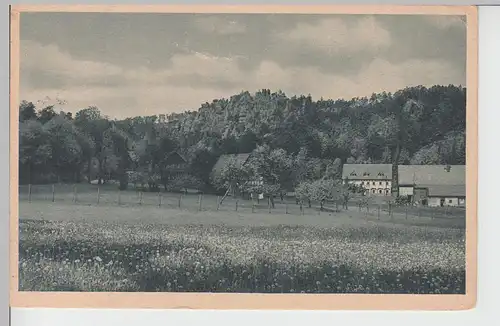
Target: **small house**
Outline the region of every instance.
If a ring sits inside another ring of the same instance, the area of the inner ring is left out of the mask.
[[[180,174],[184,174],[187,173],[188,167],[188,162],[184,157],[184,156],[177,151],[171,151],[167,156],[164,162],[164,169],[168,171],[171,177],[174,177]]]
[[[399,195],[409,196],[413,203],[430,206],[465,206],[466,187],[465,186],[465,165],[401,165],[398,167],[399,175]]]

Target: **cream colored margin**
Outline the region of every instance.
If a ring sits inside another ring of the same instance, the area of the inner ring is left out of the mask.
[[[477,282],[477,194],[478,163],[477,159],[478,147],[477,121],[478,117],[477,96],[478,91],[477,10],[476,6],[359,6],[317,5],[288,6],[283,5],[121,5],[11,5],[10,78],[10,252],[10,302],[12,307],[90,308],[105,308],[212,309],[337,310],[457,310],[473,308],[476,302]],[[20,16],[21,12],[119,12],[168,13],[281,13],[338,14],[388,14],[467,15],[467,96],[466,155],[467,165],[466,180],[467,184],[466,231],[466,295],[399,295],[343,294],[237,294],[221,293],[217,294],[199,293],[77,293],[55,292],[18,292],[18,129]]]

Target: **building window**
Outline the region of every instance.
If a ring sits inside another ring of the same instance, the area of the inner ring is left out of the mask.
[[[382,185],[382,182],[380,180],[379,185]]]
[[[367,172],[365,172],[364,171],[363,176],[368,176],[371,174]]]
[[[361,185],[364,185],[364,181],[361,181]]]
[[[379,190],[379,194],[382,194],[382,190],[380,188]]]
[[[352,176],[356,176],[356,173],[354,171],[349,174]]]
[[[376,193],[376,189],[372,189],[372,193],[375,194]]]
[[[373,182],[372,181],[372,185],[375,185],[377,183]]]
[[[449,201],[450,205],[452,202],[451,198]]]
[[[387,187],[389,184],[389,182],[386,182]]]

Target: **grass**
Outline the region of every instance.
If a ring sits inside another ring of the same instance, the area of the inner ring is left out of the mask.
[[[220,216],[225,217],[230,224],[236,217],[251,221],[269,220],[272,214],[272,219],[284,224],[301,224],[306,219],[310,225],[323,225],[324,221],[335,220],[359,219],[407,225],[465,228],[465,210],[460,208],[415,208],[393,207],[391,217],[387,206],[374,204],[367,208],[358,209],[356,202],[352,203],[348,210],[342,210],[339,204],[340,212],[319,212],[319,204],[315,203],[310,208],[305,205],[302,212],[293,198],[285,198],[284,203],[277,198],[273,209],[269,210],[266,200],[262,200],[258,203],[250,200],[236,199],[228,196],[220,206],[216,205],[220,198],[214,195],[206,194],[201,197],[195,194],[182,195],[171,193],[157,193],[145,192],[141,193],[133,190],[119,192],[116,185],[100,185],[78,184],[75,198],[74,185],[54,185],[55,192],[52,196],[52,185],[36,185],[31,188],[31,202],[29,206],[33,209],[41,208],[40,214],[49,206],[51,211],[47,214],[53,218],[60,219],[59,215],[79,216],[92,219],[112,219],[117,216],[122,220],[136,219],[139,215],[144,220],[152,220],[162,223],[167,215],[171,217],[182,216],[182,220],[187,220],[197,224],[201,215],[206,219],[220,222]],[[28,198],[28,186],[19,186],[19,198],[22,206],[27,206]],[[335,208],[335,204],[329,203],[326,207]],[[93,207],[93,210],[84,210],[85,206]],[[32,212],[28,215],[38,216]],[[117,208],[119,214],[114,213]]]
[[[465,249],[463,228],[436,224],[436,220],[420,218],[421,225],[408,225],[412,220],[399,217],[381,220],[373,216],[368,218],[355,210],[338,213],[318,213],[312,209],[305,215],[260,211],[235,211],[231,209],[217,211],[147,206],[85,205],[68,202],[20,201],[19,287],[21,291],[129,291],[220,292],[311,293],[465,293]]]

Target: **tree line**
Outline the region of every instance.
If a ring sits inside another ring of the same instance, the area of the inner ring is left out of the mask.
[[[268,189],[245,189],[250,192],[276,192],[280,189],[297,188],[301,183],[322,180],[338,180],[341,175],[342,163],[441,164],[465,164],[465,88],[460,86],[436,86],[431,87],[409,87],[393,93],[382,92],[368,97],[332,100],[321,99],[314,101],[310,95],[288,97],[284,92],[265,89],[252,93],[245,91],[233,96],[202,104],[198,110],[150,116],[140,116],[123,119],[112,119],[106,116],[96,107],[85,108],[73,114],[51,106],[38,109],[32,102],[22,101],[19,107],[19,180],[21,184],[30,184],[61,182],[76,183],[97,180],[101,183],[117,180],[123,190],[131,182],[145,184],[151,189],[196,187],[206,191],[244,184],[246,188],[263,186],[244,183],[251,176],[261,178]],[[220,174],[213,176],[212,168],[222,154],[251,153],[247,171],[230,161]],[[173,176],[166,162],[170,153],[175,151],[182,155],[188,163],[186,174]],[[319,182],[315,188],[335,187]],[[304,185],[301,191],[308,191]]]

